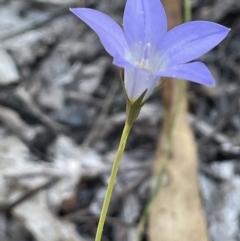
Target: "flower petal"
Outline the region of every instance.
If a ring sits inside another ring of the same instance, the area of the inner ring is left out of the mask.
[[[147,91],[143,99],[144,102],[151,94],[156,86],[159,79],[159,76],[153,74],[143,69],[139,68],[125,68],[124,71],[124,81],[125,89],[129,99],[133,101],[137,100],[142,94],[146,89]]]
[[[127,0],[127,1],[124,13],[123,22],[124,31],[128,42],[129,46],[139,43],[140,41],[144,44],[149,43],[156,45],[162,35],[166,33],[167,29],[167,20],[165,11],[160,0]]]
[[[182,64],[193,60],[199,57],[207,52],[213,48],[223,40],[227,35],[230,29],[218,24],[206,21],[192,21],[180,25],[170,30],[167,34],[163,36],[159,44],[158,48],[162,55],[164,59],[168,64],[169,66],[173,65]]]
[[[191,63],[179,65],[170,69],[163,71],[159,72],[158,74],[163,77],[167,77],[183,79],[191,81],[197,83],[209,86],[214,86],[215,84],[212,75],[207,67],[203,63],[199,62],[193,62]]]
[[[114,58],[114,63],[118,65],[118,62],[123,62],[124,63],[125,58],[125,54],[128,50],[128,45],[122,29],[121,28],[115,21],[105,14],[93,9],[85,8],[72,8],[69,10],[82,20],[94,30],[97,34],[104,47],[109,54]]]

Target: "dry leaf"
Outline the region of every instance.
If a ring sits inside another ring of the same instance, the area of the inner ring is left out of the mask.
[[[164,159],[168,158],[167,170],[164,179],[164,183],[160,189],[152,204],[150,211],[149,236],[151,241],[207,241],[208,237],[205,220],[202,209],[198,186],[197,161],[197,154],[196,145],[194,140],[192,131],[187,120],[187,111],[186,84],[175,80],[167,80],[164,89],[165,114],[162,135],[160,139],[158,150],[154,165],[154,176],[157,177],[163,165]],[[181,23],[180,6],[180,1],[172,0],[162,0],[169,17],[170,28]],[[169,156],[165,156],[168,148],[168,140],[173,110],[179,101],[178,96],[180,86],[183,86],[181,101],[178,107],[178,113],[175,120],[172,131],[171,152]]]

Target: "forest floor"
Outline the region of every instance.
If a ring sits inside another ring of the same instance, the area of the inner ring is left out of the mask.
[[[111,168],[125,119],[125,98],[120,81],[119,74],[94,32],[67,10],[71,6],[84,6],[94,8],[104,12],[121,22],[125,1],[101,0],[16,0],[0,0],[0,241],[70,241],[93,240],[101,207]],[[193,19],[203,19],[220,23],[232,29],[229,35],[217,48],[200,58],[210,69],[216,81],[216,87],[210,88],[190,83],[188,90],[189,111],[188,116],[198,145],[199,185],[209,233],[212,241],[240,241],[240,48],[240,2],[235,0],[195,1],[193,3]],[[122,162],[108,216],[103,240],[121,241],[124,234],[131,241],[145,205],[149,198],[152,167],[164,113],[161,92],[156,92],[143,108],[132,130]]]

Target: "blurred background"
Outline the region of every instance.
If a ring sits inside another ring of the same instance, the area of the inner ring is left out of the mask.
[[[0,241],[93,241],[112,164],[125,119],[125,98],[119,78],[119,72],[102,46],[95,33],[82,22],[69,12],[68,7],[91,7],[107,13],[120,24],[126,0],[0,0]],[[240,66],[240,0],[192,0],[193,19],[203,19],[220,23],[232,29],[227,38],[216,48],[199,59],[209,67],[216,81],[216,87],[212,88],[191,84],[188,91],[189,109],[188,117],[195,135],[198,148],[198,174],[201,199],[206,219],[206,224],[211,241],[240,241]],[[138,224],[149,198],[151,183],[152,166],[164,116],[161,93],[157,92],[152,96],[144,107],[132,130],[122,162],[105,227],[103,240],[116,241],[124,240],[135,241]],[[146,231],[141,240],[150,240]]]

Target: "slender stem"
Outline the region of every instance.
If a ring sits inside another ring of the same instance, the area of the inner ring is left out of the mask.
[[[102,234],[105,221],[109,205],[113,190],[117,174],[121,160],[126,144],[127,139],[132,126],[133,125],[126,122],[124,127],[119,145],[116,155],[116,156],[112,169],[109,182],[105,196],[104,202],[103,205],[101,212],[100,219],[98,224],[97,231],[95,238],[95,241],[101,241]]]

